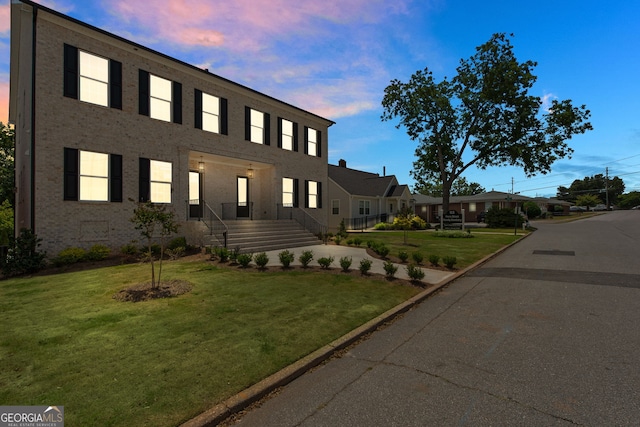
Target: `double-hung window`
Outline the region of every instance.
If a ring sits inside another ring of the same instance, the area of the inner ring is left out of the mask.
[[[122,155],[110,154],[80,150],[72,148],[64,148],[64,200],[71,201],[101,201],[122,202]]]
[[[282,181],[282,201],[283,207],[298,207],[298,179],[284,177]]]
[[[194,118],[195,128],[201,129],[205,131],[226,135],[228,134],[227,125],[227,99],[218,97],[204,92],[196,88],[194,93],[195,105],[195,114]]]
[[[313,209],[320,208],[322,207],[322,190],[321,182],[318,182],[309,180],[305,182],[305,207]]]
[[[159,120],[181,124],[182,122],[182,84],[151,74],[144,70],[139,70],[139,114],[148,116]]]
[[[298,151],[298,127],[297,123],[278,117],[278,147],[285,150],[294,151]]]
[[[150,201],[154,203],[171,203],[172,171],[172,163],[169,162],[139,158],[139,201],[142,202]]]
[[[64,44],[64,84],[63,93],[65,97],[76,99],[89,103],[118,109],[122,109],[122,66],[120,62],[99,56],[70,45]]]
[[[260,144],[270,145],[270,114],[253,109],[249,107],[245,107],[245,140]]]
[[[369,215],[370,213],[370,201],[368,200],[360,200],[359,203],[359,214],[362,215]]]
[[[332,214],[335,215],[339,215],[340,211],[340,200],[338,199],[332,199]]]
[[[321,132],[313,128],[305,127],[304,131],[305,135],[305,154],[312,156],[321,157]]]

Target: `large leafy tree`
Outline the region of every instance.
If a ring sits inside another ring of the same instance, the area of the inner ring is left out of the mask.
[[[468,182],[465,177],[460,177],[453,182],[450,192],[450,196],[469,196],[483,193],[487,190],[476,182]],[[434,197],[442,197],[443,193],[443,187],[441,182],[426,181],[420,177],[416,177],[416,184],[414,187],[414,192]]]
[[[527,176],[549,172],[554,161],[571,155],[573,151],[566,142],[573,136],[592,129],[589,119],[590,113],[585,106],[574,107],[570,100],[553,100],[548,109],[544,112],[542,99],[529,93],[536,80],[532,72],[537,64],[531,61],[519,62],[516,58],[509,38],[503,33],[492,35],[489,41],[476,48],[476,53],[468,59],[461,61],[453,78],[437,82],[428,68],[415,72],[407,83],[394,79],[384,91],[382,121],[399,119],[398,128],[405,127],[410,138],[418,142],[412,176],[429,181],[442,181],[444,211],[448,210],[449,200],[452,184],[467,168],[474,165],[481,170],[491,166],[509,165],[522,167]]]
[[[591,195],[598,198],[600,203],[605,204],[607,201],[607,192],[609,204],[616,204],[620,195],[624,194],[625,185],[622,179],[616,176],[612,178],[608,178],[601,174],[595,174],[597,175],[585,177],[583,180],[574,180],[568,188],[562,186],[558,187],[558,199],[577,202],[577,198],[582,195]]]
[[[7,201],[12,208],[14,206],[15,166],[15,133],[13,128],[0,122],[0,204],[5,201]]]

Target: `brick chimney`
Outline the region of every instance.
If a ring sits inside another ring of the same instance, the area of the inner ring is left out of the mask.
[[[348,167],[347,166],[346,160],[342,159],[340,159],[338,163],[338,166],[344,168]]]

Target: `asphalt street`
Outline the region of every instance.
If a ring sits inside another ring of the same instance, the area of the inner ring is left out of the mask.
[[[640,425],[640,211],[620,211],[569,223],[537,223],[538,231],[479,268],[457,279],[444,289],[339,357],[300,377],[240,417],[238,426],[549,426],[613,426]]]

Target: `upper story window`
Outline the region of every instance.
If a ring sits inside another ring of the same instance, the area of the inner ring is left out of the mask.
[[[153,160],[145,158],[139,158],[139,201],[142,202],[150,201],[154,203],[171,203],[172,171],[172,163],[163,161]]]
[[[182,84],[149,73],[143,70],[139,70],[139,113],[159,120],[181,124],[182,122]]]
[[[287,150],[294,151],[298,151],[298,127],[297,123],[278,117],[278,147]]]
[[[68,148],[64,148],[64,200],[85,201],[103,201],[122,202],[122,155],[101,153]]]
[[[247,107],[245,107],[245,140],[260,144],[270,145],[270,115],[266,113]]]
[[[63,92],[64,96],[85,102],[118,109],[122,109],[122,66],[120,62],[112,60],[81,50],[73,46],[64,44],[64,87]]]
[[[312,156],[321,157],[321,132],[309,127],[305,127],[305,154]]]
[[[205,93],[196,88],[194,92],[195,108],[195,113],[194,120],[195,128],[214,133],[228,135],[227,118],[227,99]]]

